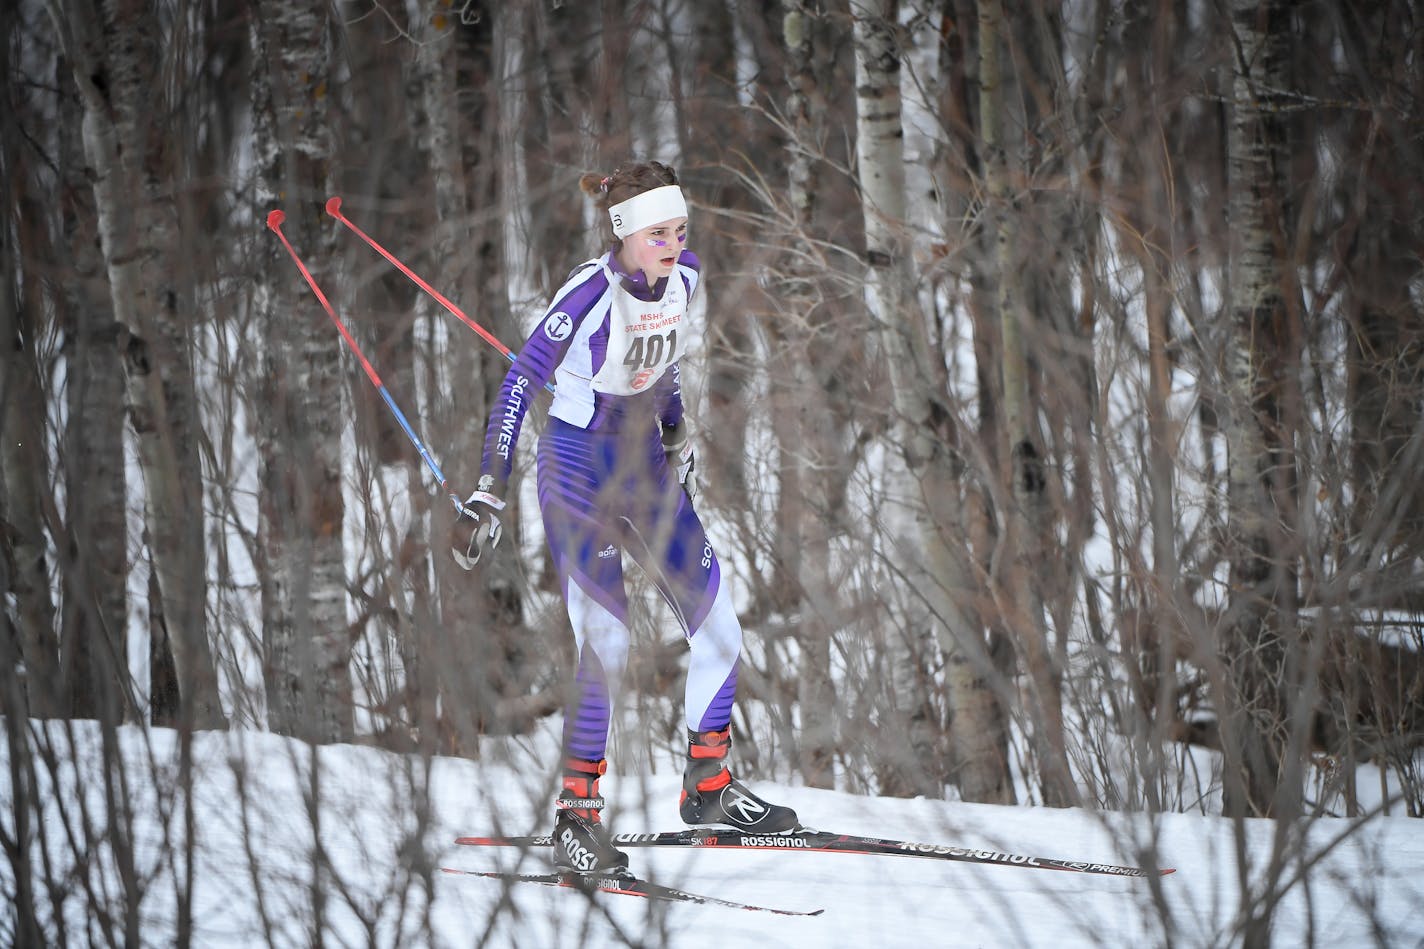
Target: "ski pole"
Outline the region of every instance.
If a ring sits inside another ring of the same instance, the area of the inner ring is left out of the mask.
[[[341,210],[342,200],[340,196],[331,196],[325,204],[326,212],[348,228],[463,322],[512,362],[517,358],[512,351],[465,313],[444,295],[435,289],[344,215]],[[546,383],[545,388],[552,393],[554,389],[552,383]]]
[[[436,479],[442,492],[446,493],[458,511],[463,511],[463,504],[458,496],[449,489],[447,479],[427,448],[420,439],[372,366],[283,232],[281,226],[285,219],[285,212],[275,208],[267,215],[266,224],[279,238],[342,337],[360,362],[365,372]]]

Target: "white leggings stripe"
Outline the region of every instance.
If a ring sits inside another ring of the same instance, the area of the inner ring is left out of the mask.
[[[726,584],[719,587],[708,616],[690,640],[690,655],[685,694],[685,720],[689,730],[699,730],[707,712],[717,700],[737,665],[742,643],[742,629],[727,592]]]

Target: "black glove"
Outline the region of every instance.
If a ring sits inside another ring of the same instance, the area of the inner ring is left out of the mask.
[[[695,456],[685,428],[680,423],[677,427],[662,428],[662,443],[669,465],[690,501],[696,497]]]
[[[505,486],[497,485],[494,476],[486,474],[480,477],[476,489],[464,503],[451,530],[450,540],[452,554],[457,564],[467,571],[474,568],[487,548],[491,550],[497,547],[502,534],[502,524],[498,513],[506,507],[502,496]]]

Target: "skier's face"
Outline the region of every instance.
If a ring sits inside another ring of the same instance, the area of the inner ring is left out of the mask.
[[[686,243],[687,235],[687,217],[679,217],[660,222],[635,232],[624,238],[619,257],[620,262],[630,274],[641,270],[650,285],[672,274],[679,256]]]

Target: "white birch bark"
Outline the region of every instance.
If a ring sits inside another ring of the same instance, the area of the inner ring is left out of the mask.
[[[1004,800],[1010,795],[994,696],[987,686],[992,673],[981,629],[963,605],[971,586],[955,480],[953,453],[944,434],[953,428],[939,399],[946,388],[942,355],[929,336],[926,317],[914,295],[914,276],[907,231],[899,50],[893,30],[899,15],[895,0],[858,0],[850,5],[855,19],[857,110],[857,160],[866,238],[868,301],[877,321],[891,379],[896,449],[886,475],[888,503],[885,537],[899,539],[891,544],[896,563],[912,589],[910,628],[928,626],[950,662],[950,701],[954,716],[953,744],[960,767],[962,793],[971,800]],[[921,760],[922,779],[940,773],[942,764]]]
[[[202,435],[198,418],[187,323],[192,317],[179,311],[177,222],[171,187],[174,172],[162,129],[153,120],[155,97],[160,96],[159,69],[161,44],[157,13],[140,0],[109,4],[49,1],[50,14],[70,56],[85,105],[84,148],[93,173],[94,193],[114,312],[127,336],[120,347],[125,361],[129,421],[137,438],[140,465],[144,476],[148,540],[177,670],[185,718],[200,729],[222,724],[213,661],[206,630],[206,563],[199,449]]]
[[[350,658],[342,530],[344,513],[340,448],[347,388],[341,367],[342,343],[308,290],[293,274],[280,246],[268,242],[268,259],[255,276],[254,316],[265,344],[259,390],[260,513],[258,542],[265,565],[261,583],[269,723],[277,731],[320,743],[346,740],[352,733]],[[330,232],[321,213],[332,152],[327,116],[330,11],[325,4],[264,3],[253,3],[254,82],[254,147],[259,170],[259,210],[282,206],[288,213],[284,233],[320,279],[331,274]]]
[[[1226,390],[1224,421],[1228,460],[1228,546],[1231,563],[1230,609],[1224,624],[1220,654],[1226,670],[1222,701],[1225,800],[1229,812],[1251,816],[1275,816],[1280,802],[1282,759],[1287,744],[1285,627],[1293,602],[1292,570],[1280,531],[1282,467],[1294,463],[1279,426],[1281,331],[1286,321],[1280,258],[1283,251],[1280,129],[1271,121],[1272,95],[1285,87],[1286,52],[1280,0],[1261,3],[1238,0],[1232,6],[1234,78],[1232,111],[1228,133],[1228,211],[1230,227],[1229,296],[1231,336],[1225,352],[1224,383]]]
[[[87,166],[82,133],[84,105],[77,92],[62,101],[58,148],[73,200],[64,202],[61,241],[70,248],[77,279],[66,282],[55,305],[64,308],[59,318],[66,328],[68,414],[64,433],[65,519],[73,555],[64,564],[65,573],[72,576],[70,590],[84,590],[84,595],[63,597],[60,646],[65,683],[69,691],[69,715],[96,717],[99,698],[93,668],[95,651],[104,647],[104,634],[94,635],[90,630],[128,628],[128,482],[124,452],[127,429],[126,372],[120,344],[126,333],[115,317],[108,286],[106,262],[97,241],[81,237],[92,225],[93,192],[85,173]],[[171,655],[167,636],[150,621],[150,641]],[[150,707],[155,720],[160,710],[150,681]],[[44,216],[25,214],[33,221]],[[153,600],[161,602],[161,590]]]

